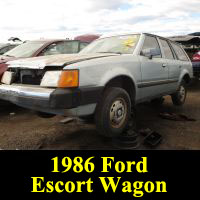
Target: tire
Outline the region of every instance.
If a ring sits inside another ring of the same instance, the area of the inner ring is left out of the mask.
[[[42,118],[51,118],[57,115],[48,113],[41,112],[36,112],[37,115]]]
[[[183,79],[177,91],[175,91],[177,92],[171,95],[171,96],[173,104],[177,106],[180,106],[184,104],[186,99],[187,93],[187,91],[186,84],[184,80]]]
[[[128,127],[129,121],[131,114],[131,102],[129,94],[123,89],[122,88],[114,87],[110,87],[105,91],[97,106],[95,113],[95,119],[96,127],[99,133],[104,136],[109,137],[116,137],[118,136]]]

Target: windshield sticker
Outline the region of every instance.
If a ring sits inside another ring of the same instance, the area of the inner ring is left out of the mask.
[[[134,46],[136,42],[136,38],[129,38],[125,40],[124,39],[123,44],[125,47],[129,47],[130,48]]]

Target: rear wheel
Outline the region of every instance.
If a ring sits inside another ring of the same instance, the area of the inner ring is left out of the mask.
[[[111,88],[106,89],[101,100],[100,101],[97,106],[95,114],[95,120],[97,129],[100,134],[109,137],[116,137],[118,136],[127,128],[129,121],[131,113],[131,101],[129,95],[124,89],[115,87],[111,87]]]
[[[184,104],[186,99],[187,94],[187,90],[185,81],[183,79],[177,91],[175,91],[177,92],[171,95],[173,104],[176,105],[178,105],[179,106]]]

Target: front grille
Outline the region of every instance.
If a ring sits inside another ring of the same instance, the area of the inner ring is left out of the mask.
[[[26,84],[36,85],[40,85],[40,84],[45,72],[43,71],[45,70],[39,69],[27,69],[15,68],[11,68],[8,70],[14,72],[14,78],[13,83]]]

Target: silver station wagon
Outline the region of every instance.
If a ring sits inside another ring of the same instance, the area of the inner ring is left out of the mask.
[[[139,103],[156,99],[157,100],[166,95],[171,95],[173,104],[178,105],[184,104],[187,92],[186,86],[190,81],[193,76],[192,65],[186,53],[180,45],[168,39],[150,34],[142,33],[140,34],[129,34],[100,38],[89,45],[78,54],[58,55],[48,56],[19,60],[10,62],[8,70],[2,76],[0,88],[0,99],[6,100],[23,107],[38,111],[39,115],[45,117],[57,115],[84,117],[94,116],[98,132],[109,137],[119,136],[127,127],[131,114],[132,108]]]

